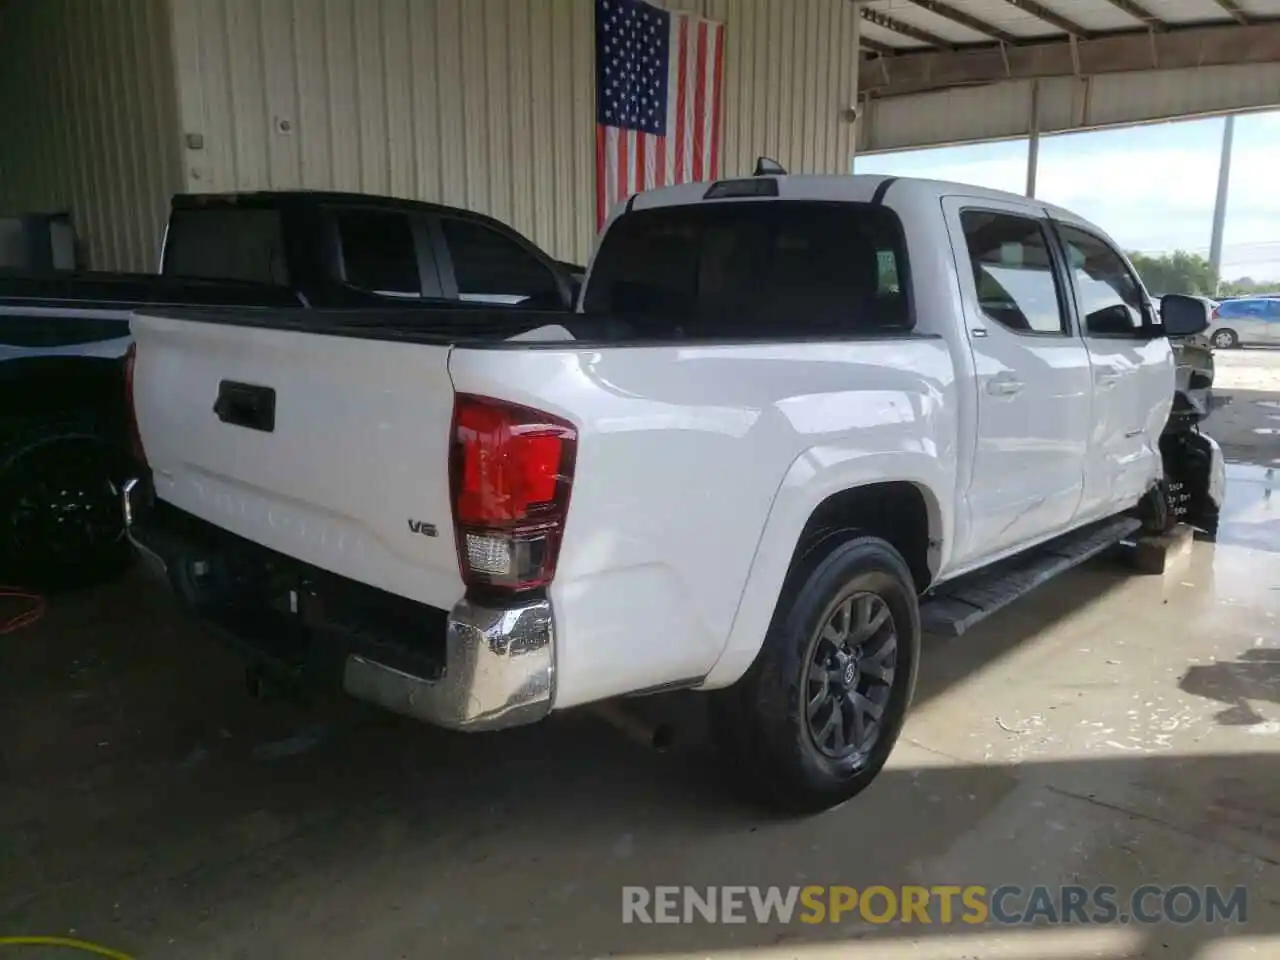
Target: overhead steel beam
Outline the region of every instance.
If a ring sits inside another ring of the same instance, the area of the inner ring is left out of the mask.
[[[1225,10],[1239,23],[1247,26],[1250,22],[1249,17],[1236,0],[1215,0],[1218,6]]]
[[[1143,31],[1078,40],[1052,40],[1011,47],[994,45],[951,52],[901,52],[895,57],[891,77],[868,72],[862,79],[862,91],[876,97],[891,97],[960,86],[981,85],[1012,79],[1031,79],[1073,75],[1086,76],[1150,70],[1154,61],[1162,70],[1220,65],[1274,63],[1280,60],[1280,20],[1243,26],[1232,24],[1179,28],[1157,34]]]
[[[1154,29],[1163,30],[1168,29],[1168,24],[1136,0],[1107,0],[1110,4],[1135,19]]]
[[[1084,27],[1033,0],[1006,0],[1004,1],[1047,23],[1077,38],[1086,38],[1090,35]]]
[[[934,47],[945,50],[954,50],[954,45],[951,41],[930,32],[898,20],[879,11],[866,7],[861,7],[861,15],[866,21],[882,28],[920,41]]]
[[[996,26],[938,0],[908,0],[913,4],[937,16],[947,19],[968,29],[1003,43],[1014,44],[1020,42],[1018,37],[1003,30]]]
[[[863,49],[881,56],[889,56],[896,53],[897,49],[890,45],[879,42],[865,37],[861,37],[858,42]]]

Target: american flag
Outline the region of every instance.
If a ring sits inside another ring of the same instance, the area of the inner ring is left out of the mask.
[[[596,0],[596,157],[598,226],[603,224],[612,206],[635,192],[664,185],[718,178],[720,163],[720,131],[724,24],[681,13],[672,13],[640,0]]]

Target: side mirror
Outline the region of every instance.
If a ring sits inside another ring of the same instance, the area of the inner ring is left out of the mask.
[[[1208,328],[1211,319],[1210,308],[1206,302],[1198,298],[1180,294],[1167,294],[1161,298],[1160,311],[1166,336],[1171,337],[1184,337],[1199,334]]]

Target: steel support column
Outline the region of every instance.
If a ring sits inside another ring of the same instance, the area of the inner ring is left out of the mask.
[[[1212,227],[1210,251],[1210,262],[1215,275],[1220,278],[1223,238],[1226,211],[1228,199],[1231,159],[1234,133],[1235,115],[1225,117],[1216,198]]]
[[[1026,187],[1026,196],[1034,199],[1036,192],[1040,138],[1040,85],[1038,80],[1032,83],[1030,98],[1030,113],[1027,170]]]

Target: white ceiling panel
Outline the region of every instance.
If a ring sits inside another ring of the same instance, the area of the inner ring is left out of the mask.
[[[1107,0],[1040,0],[1041,5],[1078,24],[1086,30],[1092,32],[1106,32],[1136,29],[1144,26],[1142,21],[1135,19]],[[1159,15],[1152,0],[1133,0],[1155,15]]]
[[[1225,9],[1213,0],[1148,0],[1147,8],[1167,22],[1172,24],[1201,23],[1219,21],[1233,21]],[[1248,7],[1259,0],[1243,0],[1242,7]]]
[[[929,49],[927,45],[920,41],[885,29],[864,19],[861,24],[861,35],[866,39],[904,50],[918,50]]]
[[[944,0],[950,5],[980,20],[997,26],[1015,36],[1036,37],[1062,34],[1059,29],[1043,21],[1003,0]]]
[[[1017,0],[935,0],[1017,38],[1031,40],[1065,36],[1061,29],[1021,7]],[[866,8],[937,36],[951,44],[962,45],[990,42],[991,37],[925,9],[913,0],[867,0]],[[1111,0],[1038,0],[1039,5],[1091,33],[1102,34],[1143,29],[1143,21],[1131,15]],[[1233,23],[1231,15],[1215,0],[1132,0],[1169,25]],[[1236,0],[1246,14],[1257,19],[1280,18],[1280,0]],[[863,22],[867,36],[896,47],[918,49],[926,44]]]
[[[991,36],[970,29],[951,20],[928,11],[906,0],[873,0],[868,7],[902,22],[929,32],[956,44],[991,43]]]

